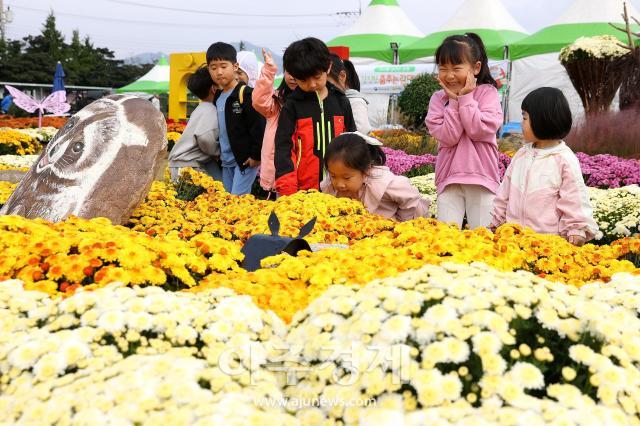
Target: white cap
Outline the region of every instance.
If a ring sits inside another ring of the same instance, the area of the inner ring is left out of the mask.
[[[256,56],[253,52],[249,51],[239,51],[237,54],[237,59],[240,69],[246,73],[249,79],[247,86],[254,87],[256,83],[259,76],[259,70],[260,72],[258,61]]]

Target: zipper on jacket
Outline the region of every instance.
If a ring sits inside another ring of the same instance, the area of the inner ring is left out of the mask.
[[[323,160],[325,155],[326,150],[326,146],[329,144],[333,134],[332,131],[331,127],[331,123],[328,119],[327,123],[327,127],[328,129],[327,133],[328,137],[327,144],[323,145],[321,155]],[[325,176],[325,171],[326,167],[322,167],[322,177],[324,180]]]
[[[530,178],[530,174],[533,168],[533,163],[534,163],[536,159],[536,155],[535,151],[534,151],[530,166],[527,172],[525,183],[523,198],[522,215],[521,220],[521,224],[524,226],[528,226],[525,220],[526,216],[526,204],[528,192],[528,186]]]
[[[297,139],[298,147],[298,151],[297,160],[296,169],[298,169],[301,161],[302,151],[302,141],[300,136],[299,135]]]
[[[321,133],[319,136],[319,142],[318,151],[322,152],[323,148],[326,144],[325,121],[324,109],[323,102],[318,92],[316,92],[321,112],[321,118],[320,116],[321,126]]]

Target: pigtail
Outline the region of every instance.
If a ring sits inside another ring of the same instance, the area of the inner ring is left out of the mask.
[[[350,60],[344,60],[343,63],[347,76],[347,84],[348,88],[353,89],[360,92],[360,81],[354,65]]]
[[[469,39],[471,44],[475,44],[476,49],[472,49],[477,51],[479,59],[478,59],[481,63],[481,67],[480,71],[477,76],[477,84],[490,84],[497,88],[497,83],[491,75],[490,70],[488,64],[488,58],[484,44],[481,38],[477,33],[469,32],[465,33],[465,37]]]
[[[374,166],[384,166],[386,163],[386,156],[384,152],[380,146],[373,145],[367,144],[369,151],[371,159],[371,164]]]
[[[331,68],[329,74],[335,81],[339,81],[340,72],[344,71],[348,77],[348,73],[345,68],[345,65],[341,58],[337,54],[333,53],[330,55],[331,59]]]

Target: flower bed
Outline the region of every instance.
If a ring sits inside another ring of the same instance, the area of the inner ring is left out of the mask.
[[[640,189],[637,184],[620,188],[606,189],[588,188],[594,218],[603,235],[598,244],[608,244],[615,240],[640,233]],[[437,216],[437,193],[435,185],[435,174],[426,175],[410,178],[412,183],[423,195],[431,200],[430,210],[433,216]]]
[[[116,284],[91,292],[80,292],[69,298],[52,300],[41,293],[23,291],[18,282],[0,283],[0,383],[0,423],[93,423],[98,419],[124,423],[158,422],[166,424],[230,424],[241,419],[258,423],[293,424],[293,418],[277,407],[259,406],[253,402],[261,398],[279,399],[281,392],[274,374],[265,368],[267,356],[285,337],[286,327],[273,313],[260,310],[245,296],[238,296],[226,289],[191,294],[168,292],[153,287],[130,289]]]
[[[373,399],[384,408],[399,413],[436,407],[447,407],[467,413],[473,407],[509,412],[509,407],[532,412],[533,417],[548,421],[584,409],[625,420],[634,416],[640,407],[640,371],[637,363],[640,359],[638,277],[621,276],[604,291],[596,284],[578,290],[549,283],[526,273],[499,273],[483,265],[467,266],[448,264],[442,267],[430,266],[392,278],[373,282],[360,290],[335,285],[295,317],[290,327],[287,344],[297,349],[291,363],[309,367],[309,371],[297,375],[298,382],[284,389],[290,398],[314,397],[330,400],[337,397],[344,400]],[[357,424],[360,407],[322,407],[317,417]]]
[[[383,146],[383,150],[387,158],[387,165],[393,173],[410,177],[422,175],[435,171],[436,156],[430,154],[418,155],[413,155],[407,154],[403,151],[391,149]],[[500,176],[503,176],[511,160],[509,156],[499,152],[499,164]]]
[[[494,421],[501,424],[572,422],[599,422],[605,424],[635,424],[640,406],[640,318],[640,276],[617,274],[609,284],[596,283],[578,288],[548,281],[525,272],[499,272],[482,264],[464,265],[449,263],[431,266],[359,287],[335,285],[298,313],[288,328],[272,313],[258,309],[248,298],[225,289],[188,293],[169,292],[156,287],[128,288],[116,283],[94,291],[82,291],[63,299],[23,290],[18,281],[0,282],[0,423],[90,423],[98,418],[115,423],[228,424],[239,423],[316,425],[326,420],[347,425],[363,422],[397,424],[398,419],[414,424],[448,421]]]
[[[24,131],[6,128],[0,130],[0,155],[24,155],[35,154],[40,151],[42,146],[39,140],[34,135]]]
[[[626,159],[606,154],[601,154],[590,156],[580,152],[576,154],[580,162],[581,169],[587,185],[591,187],[604,188],[616,188],[627,185],[640,184],[640,161],[631,159]]]
[[[38,118],[36,117],[17,118],[8,116],[0,118],[0,127],[4,127],[17,129],[36,128],[38,127]],[[42,127],[53,127],[57,129],[61,128],[66,122],[68,118],[66,117],[54,117],[44,116],[42,119]]]
[[[285,395],[294,399],[317,397],[322,400],[375,401],[377,407],[368,414],[375,425],[391,413],[401,416],[416,410],[439,408],[436,412],[422,412],[417,418],[457,417],[473,414],[498,420],[500,424],[515,424],[527,418],[534,423],[597,418],[607,423],[626,423],[635,417],[640,407],[640,344],[638,311],[640,290],[638,277],[620,276],[605,289],[596,284],[577,289],[550,283],[526,273],[500,273],[481,264],[470,266],[447,264],[440,267],[431,266],[372,283],[361,289],[334,286],[296,316],[290,326],[287,342],[295,354],[288,361],[302,369],[294,383],[285,388]],[[326,419],[355,425],[367,409],[332,405],[318,408],[304,408],[299,416],[311,415],[319,423]]]
[[[186,121],[176,121],[172,119],[168,119],[166,120],[167,124],[167,132],[172,132],[183,133],[187,123]]]
[[[424,166],[429,166],[432,170],[435,168],[436,156],[431,154],[415,155],[406,154],[404,151],[384,147],[382,148],[387,158],[386,164],[394,174],[401,175],[406,174],[414,169],[420,168]]]
[[[402,151],[408,154],[418,155],[429,154],[437,154],[437,141],[429,135],[407,131],[408,130],[395,129],[393,130],[375,130],[371,132],[371,135],[382,141],[385,147]]]
[[[136,210],[127,227],[114,226],[104,219],[85,220],[74,218],[57,224],[11,216],[0,216],[0,279],[17,278],[23,280],[27,289],[35,289],[52,294],[72,293],[81,287],[98,288],[116,280],[129,284],[157,285],[169,289],[188,289],[196,292],[207,288],[228,287],[241,294],[249,294],[260,307],[273,310],[286,321],[333,284],[363,285],[373,279],[387,277],[425,265],[453,261],[466,264],[480,260],[502,271],[528,270],[552,280],[580,286],[589,281],[601,280],[608,281],[615,272],[637,271],[636,265],[623,258],[640,254],[640,239],[628,239],[611,245],[574,247],[560,237],[536,234],[519,226],[505,225],[494,234],[485,229],[462,231],[434,220],[422,219],[399,224],[367,213],[359,202],[313,192],[280,198],[275,202],[259,201],[250,196],[236,197],[225,193],[219,184],[200,174],[188,171],[187,176],[194,186],[203,184],[207,189],[193,201],[180,200],[173,185],[155,182],[146,202]],[[307,239],[312,243],[348,243],[349,249],[333,248],[314,253],[304,252],[295,258],[284,255],[263,259],[266,268],[250,273],[239,267],[241,244],[252,234],[268,232],[267,219],[273,208],[282,222],[281,235],[296,236],[302,225],[315,216],[319,221]]]
[[[0,181],[0,207],[6,202],[17,185],[16,183],[12,183],[3,181]]]
[[[605,189],[589,188],[589,194],[594,210],[594,218],[604,236],[602,241],[607,243],[616,239],[640,233],[640,187],[636,185],[613,189]]]
[[[0,155],[0,170],[15,170],[28,171],[33,165],[37,161],[38,155]],[[0,205],[7,201],[4,199],[0,199]]]
[[[168,131],[167,134],[168,147],[167,148],[168,151],[171,151],[174,145],[177,143],[181,136],[181,133],[180,133],[173,131]]]

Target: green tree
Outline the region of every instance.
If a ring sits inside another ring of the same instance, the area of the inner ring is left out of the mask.
[[[30,83],[47,83],[52,81],[57,60],[62,63],[66,74],[65,83],[69,85],[78,85],[112,87],[120,87],[132,82],[148,71],[154,65],[124,65],[122,61],[115,59],[113,51],[103,47],[95,47],[88,36],[82,40],[78,30],[74,30],[72,36],[70,44],[65,43],[64,35],[56,28],[55,16],[51,13],[46,19],[40,35],[30,35],[20,40],[5,40],[0,45],[0,80]]]
[[[413,79],[405,88],[398,100],[398,105],[403,114],[411,121],[411,125],[416,128],[424,126],[424,120],[426,116],[431,96],[437,91],[441,89],[436,77],[430,74],[421,74]]]

